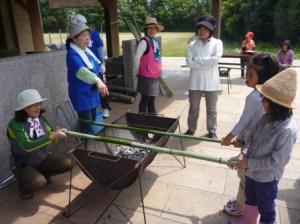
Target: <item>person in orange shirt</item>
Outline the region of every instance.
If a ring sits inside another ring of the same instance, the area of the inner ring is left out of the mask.
[[[245,36],[245,40],[242,43],[242,52],[248,51],[251,50],[249,51],[254,51],[256,47],[255,44],[254,39],[253,41],[254,36],[254,33],[252,32],[247,32]]]
[[[244,55],[253,54],[255,51],[256,46],[254,40],[253,41],[254,35],[254,33],[250,31],[251,32],[247,32],[245,36],[245,40],[242,42],[241,47],[241,54]],[[241,58],[241,78],[244,78],[245,74],[245,68],[247,61],[247,59],[243,58]]]

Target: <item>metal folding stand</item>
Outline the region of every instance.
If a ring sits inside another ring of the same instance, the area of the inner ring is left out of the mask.
[[[107,189],[112,189],[112,185],[113,186],[119,182],[120,182],[135,170],[138,169],[138,173],[140,197],[144,219],[144,223],[146,223],[146,217],[144,201],[144,197],[142,187],[142,182],[141,177],[143,170],[148,166],[147,161],[137,161],[133,168],[119,177],[115,180],[108,185],[110,186],[101,186]],[[77,127],[77,121],[76,116],[69,102],[65,102],[64,105],[68,111],[68,113],[65,111],[62,105],[57,106],[57,118],[62,125],[62,116],[63,116],[69,127],[73,129]],[[67,146],[70,150],[69,153],[71,156],[71,162],[73,167],[74,162],[79,165],[81,169],[94,183],[98,184],[91,173],[86,169],[76,157],[73,152],[81,146],[83,146],[83,148],[87,148],[87,141],[81,139],[80,143],[71,149],[71,148]],[[64,217],[70,217],[79,211],[89,203],[88,201],[77,208],[71,212],[72,187],[73,172],[71,168],[70,173],[68,203],[67,210],[63,214]],[[122,211],[116,204],[114,204],[115,199],[119,196],[122,191],[122,188],[114,197],[99,216],[96,222],[99,221],[111,205],[114,205],[127,220],[126,215]],[[95,159],[103,160],[108,160],[112,162],[110,159],[99,156],[92,155],[92,152],[88,152],[88,156]],[[184,169],[186,166],[186,161],[184,156],[183,158],[183,162],[179,160],[176,155],[173,155],[175,159],[176,159]],[[180,137],[180,142],[181,150],[184,150],[183,141]],[[113,160],[113,162],[116,162],[122,158],[120,157],[117,159]],[[181,135],[181,129],[178,121],[179,131]],[[148,157],[147,159],[151,162],[152,160]],[[67,139],[65,144],[68,145]],[[71,115],[71,119],[68,115],[67,114]],[[107,148],[109,152],[109,147],[107,147]]]
[[[69,196],[67,210],[63,214],[64,217],[68,218],[70,217],[79,211],[86,206],[89,202],[88,200],[86,203],[84,203],[76,209],[71,212],[71,207],[72,189],[72,179],[73,177],[72,170],[70,170],[70,174],[69,191]],[[118,197],[122,190],[120,190],[114,197],[106,207],[104,210],[97,219],[96,224],[99,220],[107,210],[113,203],[117,197]],[[74,159],[71,155],[71,159],[72,163],[74,163]]]
[[[144,202],[144,198],[142,188],[141,176],[142,170],[139,168],[138,176],[139,182],[140,195],[141,199],[143,214],[144,219],[144,223],[146,224],[146,216]]]
[[[73,171],[72,173],[73,168],[74,160],[73,162],[73,157],[71,157],[71,166],[72,168],[70,170],[69,187],[69,195],[68,204],[67,213],[66,210],[63,214],[63,216],[68,217],[66,218],[70,217],[71,211],[71,197],[72,183]]]
[[[142,189],[141,176],[143,168],[142,169],[142,165],[140,162],[136,162],[138,163],[134,166],[134,169],[130,170],[122,176],[105,188],[106,189],[111,189],[111,187],[115,185],[118,181],[120,181],[124,178],[126,178],[128,174],[130,174],[133,170],[138,169],[138,171],[139,187],[141,200],[144,219],[144,223],[146,224],[146,218],[144,202],[143,198],[144,198]],[[73,173],[71,168],[70,173],[69,188],[69,192],[68,197],[69,195],[67,210],[63,214],[64,217],[68,218],[70,217],[79,211],[89,203],[89,201],[88,201],[73,211],[71,211],[71,205],[72,189],[72,185]],[[119,191],[109,203],[98,217],[95,223],[97,223],[102,217],[111,205],[114,205],[127,220],[127,218],[125,214],[124,214],[116,204],[114,204],[115,199],[119,196],[122,191],[123,190],[119,190]],[[72,155],[72,151],[70,151],[71,157],[71,162],[72,166],[74,164],[74,160],[76,160],[76,163],[83,169],[85,174],[88,175],[91,180],[95,183],[97,183],[97,182],[89,172],[89,171],[84,168],[78,160]],[[76,148],[72,149],[76,151]]]
[[[0,183],[0,190],[4,189],[5,188],[16,181],[15,177],[16,176],[12,175],[10,176]]]
[[[138,169],[138,179],[139,183],[140,199],[141,201],[144,220],[144,223],[146,224],[146,217],[144,201],[144,197],[142,187],[142,182],[141,178],[143,169],[144,171],[143,163],[139,162],[137,162],[134,167],[134,168],[130,170],[106,187],[103,188],[108,189],[109,189],[117,183],[125,178],[132,172],[137,169]],[[69,185],[68,204],[67,209],[63,214],[64,217],[68,218],[70,217],[79,211],[86,206],[89,202],[90,201],[88,201],[84,203],[73,211],[71,211],[72,187],[73,172],[71,168],[70,172]],[[86,147],[85,141],[81,141],[78,145],[71,150],[69,152],[71,156],[71,163],[73,167],[74,161],[75,161],[89,178],[95,183],[97,184],[97,180],[95,180],[92,174],[90,174],[88,170],[83,166],[79,160],[77,160],[75,156],[73,156],[72,152],[82,145]],[[121,214],[127,219],[126,215],[125,215],[119,207],[114,203],[115,199],[119,196],[122,191],[122,188],[114,197],[105,208],[101,214],[99,216],[96,221],[96,223],[100,220],[111,205],[114,205]],[[186,167],[186,164],[185,157],[183,163],[174,155],[173,155],[176,160],[184,167]],[[99,157],[99,159],[105,159],[100,157]],[[183,146],[182,140],[181,142],[182,146]],[[97,158],[94,155],[93,158]]]
[[[183,168],[186,168],[186,160],[184,156],[183,158],[183,163],[174,155],[173,155],[176,160],[181,164]],[[180,140],[181,150],[184,151],[184,147],[182,138],[180,138]],[[182,134],[181,129],[180,123],[178,123],[179,133],[180,134]],[[179,121],[179,116],[178,119]]]

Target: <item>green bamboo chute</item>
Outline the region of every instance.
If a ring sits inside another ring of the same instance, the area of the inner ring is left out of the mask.
[[[189,151],[176,150],[176,149],[161,147],[156,146],[142,143],[120,138],[109,136],[98,136],[71,131],[66,131],[66,134],[69,136],[77,137],[81,138],[110,143],[122,145],[139,148],[141,149],[148,150],[155,153],[161,153],[180,156],[192,158],[218,163],[229,165],[231,161],[220,157],[215,157]]]
[[[176,137],[194,140],[203,141],[213,142],[217,143],[221,143],[221,140],[219,139],[214,139],[205,137],[201,137],[189,135],[179,134],[176,133],[159,131],[146,128],[139,127],[127,125],[128,124],[119,124],[121,123],[113,124],[103,122],[93,121],[89,120],[79,119],[80,122],[97,125],[106,127],[120,129],[138,132],[143,133],[147,133],[165,136]]]

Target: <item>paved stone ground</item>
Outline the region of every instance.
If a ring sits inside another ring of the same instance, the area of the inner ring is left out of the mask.
[[[172,156],[164,155],[158,155],[151,165],[146,169],[142,176],[142,182],[146,212],[147,223],[158,224],[206,223],[210,224],[221,223],[228,223],[229,217],[221,211],[228,198],[235,196],[238,185],[238,179],[235,171],[230,170],[224,165],[193,159],[187,159],[187,167],[183,168]],[[51,223],[61,224],[70,223],[87,224],[91,223],[104,224],[143,223],[143,215],[140,200],[139,186],[138,181],[128,188],[121,191],[108,190],[95,185],[75,166],[74,173],[72,195],[72,211],[79,210],[69,218],[63,218],[62,213],[67,209],[68,197],[68,174],[53,177],[52,182],[46,189],[36,193],[32,200],[20,201],[16,184],[11,185],[5,189],[0,191],[0,205],[1,223],[19,223],[30,224]],[[186,130],[186,124],[188,108],[188,97],[187,93],[188,79],[188,70],[179,66],[185,64],[184,58],[164,58],[164,76],[168,84],[174,93],[172,99],[161,95],[157,100],[157,105],[160,113],[170,117],[180,117],[180,126],[182,131]],[[279,184],[279,193],[277,203],[277,224],[300,223],[300,136],[293,152],[292,157]],[[239,70],[231,70],[232,86],[228,95],[227,90],[226,80],[222,78],[222,85],[223,91],[219,98],[218,107],[218,136],[221,137],[228,133],[238,120],[243,108],[245,96],[252,90],[244,85],[244,80],[240,78]],[[184,140],[183,144],[186,150],[204,153],[204,154],[227,158],[235,155],[239,152],[231,147],[223,147],[215,143],[191,141]],[[108,121],[111,121],[128,111],[136,112],[138,100],[132,105],[112,103],[113,115]],[[205,104],[204,100],[201,104],[201,110],[196,135],[202,135],[206,134],[205,113]],[[297,106],[294,115],[299,127],[300,123],[299,110],[300,109],[299,93],[296,102]],[[171,138],[167,145],[168,147],[179,148],[179,139]],[[110,206],[110,202],[115,198],[114,203]]]

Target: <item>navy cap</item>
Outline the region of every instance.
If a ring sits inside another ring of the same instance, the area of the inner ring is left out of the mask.
[[[203,26],[207,28],[211,31],[213,32],[216,27],[216,21],[214,17],[210,16],[204,16],[200,18],[197,23],[196,28],[200,27],[198,26]]]

